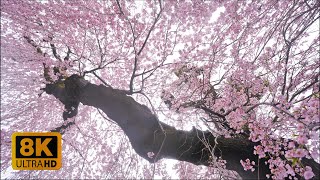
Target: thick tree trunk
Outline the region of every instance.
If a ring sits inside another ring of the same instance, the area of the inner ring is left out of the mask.
[[[227,161],[226,168],[237,172],[244,179],[265,179],[267,174],[270,172],[263,159],[260,159],[259,168],[257,166],[254,172],[248,171],[244,171],[240,161],[248,158],[257,162],[258,157],[253,154],[253,148],[255,144],[247,139],[247,137],[240,136],[232,138],[228,138],[220,137],[216,138],[209,132],[205,132],[194,128],[190,131],[185,131],[179,130],[162,122],[159,122],[155,115],[145,106],[138,103],[131,97],[126,95],[125,91],[114,89],[101,85],[96,85],[74,76],[72,76],[65,81],[65,87],[67,94],[71,97],[75,98],[85,105],[93,106],[102,110],[113,120],[119,125],[128,137],[133,148],[140,156],[153,163],[162,158],[167,158],[176,159],[180,161],[186,161],[198,165],[202,165],[209,166],[210,159],[211,154],[202,141],[207,142],[211,147],[215,147],[215,156],[220,156]],[[315,173],[319,176],[318,164],[312,160],[308,160],[308,164],[314,169]],[[148,152],[153,152],[154,156],[149,158]]]

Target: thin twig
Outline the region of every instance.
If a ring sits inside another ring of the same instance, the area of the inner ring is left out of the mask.
[[[92,74],[94,74],[102,83],[103,81],[103,84],[107,86],[112,88],[112,86],[107,83],[93,71]]]

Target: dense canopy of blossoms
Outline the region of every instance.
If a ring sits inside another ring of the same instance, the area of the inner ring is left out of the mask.
[[[65,75],[78,74],[97,84],[106,84],[118,89],[128,90],[137,101],[149,107],[162,121],[181,129],[189,129],[193,126],[205,130],[209,130],[216,136],[234,137],[239,134],[247,135],[250,140],[257,143],[252,153],[257,155],[257,159],[243,159],[240,163],[246,171],[258,171],[258,159],[266,159],[271,172],[265,176],[275,179],[282,179],[286,177],[302,177],[309,179],[315,176],[311,167],[301,163],[304,158],[312,158],[319,162],[319,133],[320,129],[319,112],[319,20],[320,2],[316,0],[287,0],[239,1],[235,0],[221,1],[128,1],[112,0],[108,1],[66,0],[28,1],[5,0],[1,1],[1,176],[20,178],[34,177],[55,178],[175,178],[214,178],[235,176],[224,170],[221,158],[209,168],[176,161],[174,167],[164,160],[154,165],[143,160],[133,151],[127,138],[119,127],[96,108],[80,105],[78,115],[74,118],[75,124],[66,129],[63,136],[63,166],[61,170],[53,172],[41,171],[10,171],[11,161],[11,133],[18,131],[50,131],[64,123],[61,115],[63,110],[61,102],[40,90],[47,83],[43,73],[44,67],[64,67]],[[48,73],[54,81],[60,76],[50,68]]]

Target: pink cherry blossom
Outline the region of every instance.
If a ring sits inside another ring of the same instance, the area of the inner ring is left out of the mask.
[[[306,179],[310,179],[315,176],[314,175],[314,174],[309,166],[306,166],[306,170],[303,175],[304,175],[304,178]]]

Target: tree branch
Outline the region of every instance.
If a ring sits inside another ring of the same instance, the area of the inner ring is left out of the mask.
[[[67,128],[68,128],[75,124],[75,122],[73,121],[69,121],[71,122],[67,122],[67,123],[60,126],[50,131],[51,132],[58,132],[62,134],[64,134]]]
[[[251,141],[245,136],[239,135],[229,138],[213,136],[211,132],[207,131],[202,131],[194,128],[190,131],[179,130],[160,121],[145,105],[141,105],[128,95],[122,90],[114,89],[101,85],[92,84],[77,76],[71,76],[65,84],[67,93],[78,101],[85,105],[92,106],[100,109],[110,118],[117,123],[128,137],[133,148],[140,156],[152,163],[156,162],[160,159],[165,158],[169,158],[192,163],[196,165],[201,165],[210,166],[213,162],[210,156],[213,154],[218,158],[220,157],[227,161],[226,169],[233,170],[239,173],[242,178],[247,179],[266,178],[266,174],[270,174],[269,168],[265,163],[268,159],[259,159],[257,166],[259,166],[259,172],[244,171],[242,166],[239,160],[252,159],[258,159],[257,155],[253,155],[254,147],[259,144]],[[319,178],[319,164],[312,159],[304,159],[301,161],[311,167],[316,175],[316,178]],[[149,157],[148,154],[150,152],[158,155],[155,157]],[[213,152],[211,147],[215,147]]]

